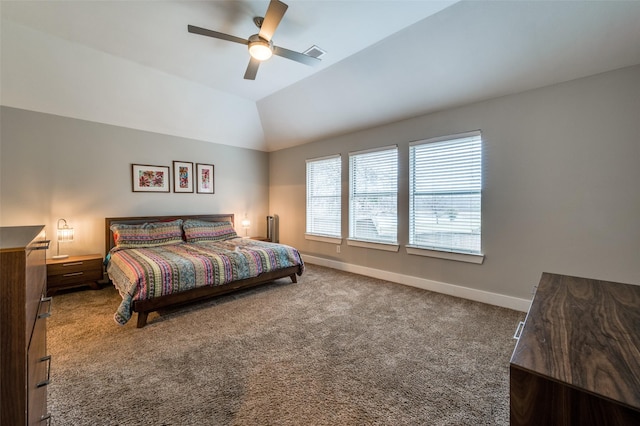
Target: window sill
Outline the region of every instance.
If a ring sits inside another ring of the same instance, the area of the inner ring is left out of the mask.
[[[360,247],[379,250],[395,252],[399,251],[399,244],[388,243],[372,242],[359,240],[347,239],[347,245],[351,246]]]
[[[407,254],[438,258],[443,259],[465,262],[477,264],[482,264],[484,260],[484,254],[478,254],[462,253],[441,251],[422,248],[415,246],[407,246],[406,247]]]
[[[336,237],[323,236],[314,234],[310,234],[306,233],[305,235],[305,239],[308,240],[316,241],[334,244],[338,244],[338,245],[342,244],[342,238]]]

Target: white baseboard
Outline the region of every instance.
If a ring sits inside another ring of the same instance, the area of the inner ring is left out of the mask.
[[[528,300],[451,284],[372,268],[340,262],[310,255],[303,254],[303,258],[306,263],[314,264],[379,279],[458,297],[493,305],[524,312],[528,311],[531,301]]]

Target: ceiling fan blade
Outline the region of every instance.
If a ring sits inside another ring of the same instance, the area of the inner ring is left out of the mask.
[[[251,57],[247,68],[244,77],[244,79],[251,80],[255,80],[260,63],[260,61],[252,57]]]
[[[307,65],[314,66],[320,63],[321,60],[311,56],[280,47],[274,45],[273,52],[274,54],[282,57],[302,63]]]
[[[238,43],[248,45],[248,40],[215,31],[206,29],[192,25],[188,25],[188,32],[201,35],[207,36],[224,40]]]
[[[269,5],[263,22],[260,29],[259,36],[267,41],[271,40],[275,31],[283,17],[288,7],[288,5],[278,0],[271,0]]]

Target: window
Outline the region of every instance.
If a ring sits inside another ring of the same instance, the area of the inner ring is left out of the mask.
[[[307,160],[306,167],[307,188],[306,221],[306,233],[315,235],[341,238],[341,157],[338,155],[316,159]]]
[[[410,186],[409,225],[410,229],[409,242],[411,246],[420,248],[461,253],[481,254],[481,212],[482,158],[481,133],[477,131],[464,134],[416,142],[410,144]]]
[[[350,153],[350,194],[349,235],[350,239],[382,243],[397,243],[397,191],[398,169],[398,152],[397,147],[387,148]]]

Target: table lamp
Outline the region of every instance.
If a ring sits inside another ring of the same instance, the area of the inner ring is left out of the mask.
[[[57,227],[57,254],[52,259],[63,259],[68,257],[70,255],[60,255],[60,243],[71,242],[74,238],[74,229],[68,226],[67,221],[62,218],[58,220]],[[61,222],[64,224],[61,227]]]

